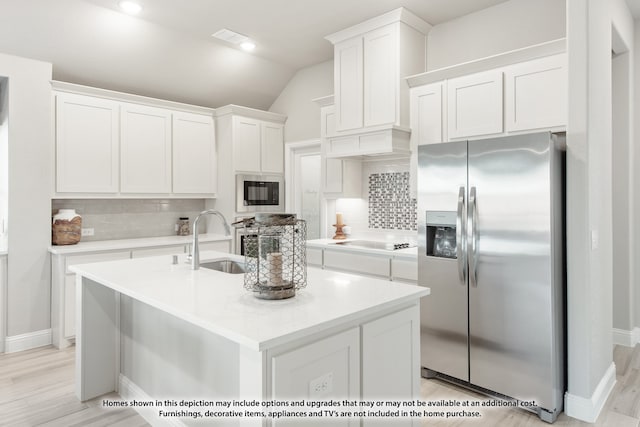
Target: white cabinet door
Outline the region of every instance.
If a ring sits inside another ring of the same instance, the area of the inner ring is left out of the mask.
[[[119,139],[119,104],[113,101],[80,95],[62,93],[56,95],[56,192],[116,193],[118,189]]]
[[[261,158],[261,171],[265,173],[276,173],[280,174],[284,172],[284,144],[283,125],[275,123],[263,122],[261,125],[261,144],[260,148]]]
[[[566,55],[562,54],[548,57],[511,66],[505,69],[505,90],[506,132],[529,130],[562,126],[566,126],[567,120],[567,78]]]
[[[204,251],[209,250],[221,252],[230,253],[231,241],[229,240],[225,240],[223,241],[199,242],[199,250]]]
[[[261,139],[261,123],[259,120],[247,118],[240,116],[233,116],[233,135],[234,167],[235,171],[260,172],[261,168],[261,156],[260,151]]]
[[[171,193],[171,166],[172,162],[171,133],[171,112],[168,110],[140,105],[122,103],[121,108],[121,193]]]
[[[75,273],[70,275],[65,275],[64,286],[64,313],[63,336],[68,339],[75,337],[75,299],[76,277]]]
[[[448,135],[449,139],[462,138],[499,133],[503,132],[503,75],[501,70],[491,70],[491,71],[474,74],[449,80],[447,85],[448,99]]]
[[[396,24],[392,24],[364,34],[364,75],[363,79],[364,83],[363,93],[364,107],[364,126],[372,126],[397,122],[396,112],[398,108],[398,96],[397,89],[399,81],[398,73],[399,69],[398,64],[398,37]]]
[[[302,399],[315,401],[325,399],[339,400],[348,399],[360,399],[360,329],[356,327],[348,330],[303,346],[291,351],[272,357],[272,398],[276,400],[298,400]],[[331,425],[360,426],[360,419],[337,418]],[[299,425],[299,420],[291,419],[273,420],[274,425]]]
[[[175,245],[173,246],[163,247],[145,248],[141,248],[132,250],[131,254],[131,258],[140,258],[157,256],[168,255],[176,255],[185,253],[185,245]]]
[[[444,141],[443,128],[443,114],[444,109],[443,100],[443,94],[444,82],[440,82],[414,88],[411,91],[411,105],[410,120],[412,132],[411,139],[412,151],[417,149],[417,145],[440,143]]]
[[[391,263],[392,267],[391,269],[392,273],[392,280],[405,282],[416,283],[418,279],[417,275],[417,260],[412,260],[400,258],[393,258]]]
[[[336,109],[336,130],[341,131],[363,127],[363,37],[356,37],[339,43],[334,46],[334,81]]]
[[[312,248],[306,247],[306,254],[307,264],[310,266],[322,267],[323,261],[323,250],[319,248]]]
[[[420,326],[418,305],[411,307],[363,325],[362,330],[362,400],[400,399],[407,400],[419,397],[420,374],[419,345],[420,339],[419,332]],[[394,420],[393,426],[413,426],[411,418],[402,418]],[[363,425],[386,425],[375,419],[363,419]]]
[[[217,192],[217,160],[214,121],[213,116],[181,112],[174,112],[173,119],[173,192],[183,194],[212,194]]]
[[[365,275],[380,277],[390,279],[390,266],[391,258],[383,255],[376,255],[368,253],[361,254],[357,253],[349,253],[337,250],[324,249],[324,268],[356,272]]]

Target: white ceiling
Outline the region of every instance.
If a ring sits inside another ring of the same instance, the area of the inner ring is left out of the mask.
[[[115,0],[0,0],[0,52],[42,60],[53,63],[54,79],[212,107],[233,103],[267,110],[297,70],[332,58],[332,47],[324,36],[402,6],[407,8],[433,25],[500,3],[504,0],[139,0],[144,9],[136,18],[120,13]],[[227,28],[247,35],[256,41],[257,47],[253,53],[246,53],[214,39],[209,36],[221,28]]]

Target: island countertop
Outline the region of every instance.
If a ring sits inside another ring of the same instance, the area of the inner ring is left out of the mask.
[[[192,270],[186,262],[186,255],[180,255],[178,264],[172,265],[172,256],[165,256],[77,265],[69,268],[75,273],[109,288],[254,350],[262,351],[350,321],[356,318],[402,306],[430,293],[429,288],[336,272],[309,267],[307,271],[307,287],[298,291],[293,298],[282,300],[263,300],[255,297],[243,287],[244,274],[230,274],[206,269]],[[224,258],[244,259],[238,256],[212,251],[202,251],[201,262]]]

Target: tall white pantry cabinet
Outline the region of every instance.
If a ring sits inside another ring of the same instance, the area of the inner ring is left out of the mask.
[[[213,109],[193,106],[58,82],[54,82],[56,137],[56,181],[54,193],[57,198],[74,197],[215,197],[217,190],[217,158]]]

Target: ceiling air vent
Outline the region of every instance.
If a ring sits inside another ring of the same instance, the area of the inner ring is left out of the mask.
[[[225,28],[224,28],[211,35],[213,37],[229,43],[237,45],[249,39],[248,37],[239,33],[233,31]]]

